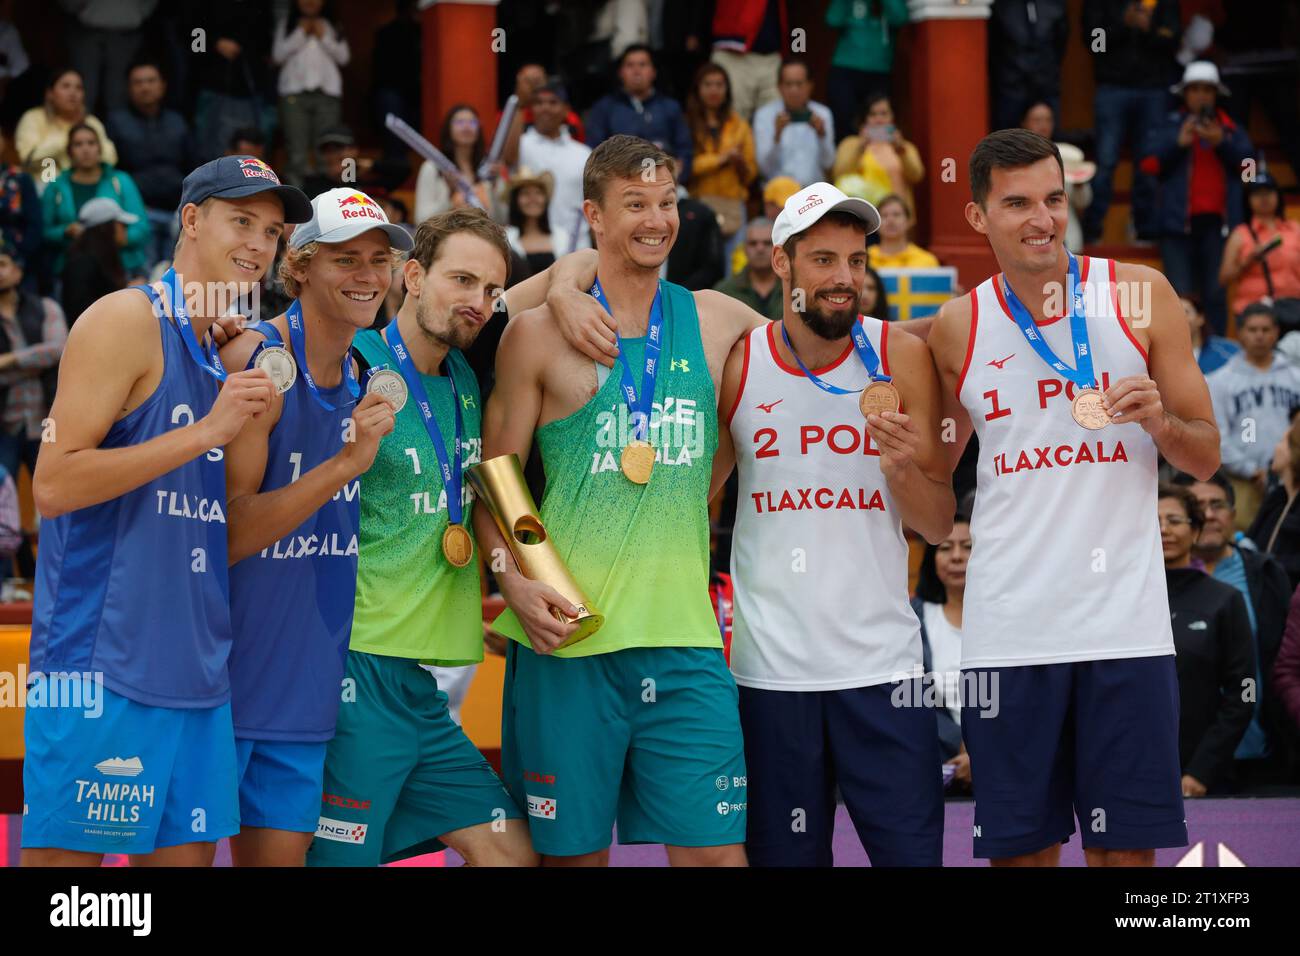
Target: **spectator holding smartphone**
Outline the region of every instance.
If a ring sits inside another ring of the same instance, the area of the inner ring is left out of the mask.
[[[916,146],[905,139],[896,124],[891,102],[887,96],[875,95],[868,100],[865,110],[857,118],[857,133],[844,139],[837,150],[832,170],[832,176],[840,190],[876,204],[889,194],[900,195],[911,208],[913,201],[912,187],[924,177],[924,167]]]
[[[1230,234],[1223,254],[1219,277],[1224,288],[1236,282],[1231,307],[1235,315],[1248,305],[1265,297],[1272,299],[1300,297],[1300,226],[1286,218],[1282,197],[1275,180],[1264,171],[1245,186],[1248,206],[1247,221],[1241,223]]]

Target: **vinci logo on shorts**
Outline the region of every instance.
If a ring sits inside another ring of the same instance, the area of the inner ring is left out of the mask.
[[[527,799],[529,816],[547,819],[555,819],[557,811],[557,800],[553,798],[543,798],[528,794]]]
[[[243,176],[267,179],[279,184],[280,180],[272,168],[263,161],[254,157],[240,158],[240,166]]]
[[[368,824],[361,824],[320,817],[315,837],[334,841],[355,844],[364,844],[368,827]]]

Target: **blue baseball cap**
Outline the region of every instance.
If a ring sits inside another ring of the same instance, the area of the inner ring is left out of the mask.
[[[306,195],[296,187],[283,185],[274,170],[262,160],[249,156],[236,155],[219,157],[196,168],[184,179],[179,209],[190,203],[198,204],[209,198],[236,199],[271,191],[282,200],[286,223],[303,223],[312,219],[312,206]]]

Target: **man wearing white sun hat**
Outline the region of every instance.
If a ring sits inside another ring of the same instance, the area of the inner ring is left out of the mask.
[[[392,281],[397,255],[413,246],[409,233],[388,221],[377,201],[354,189],[340,187],[315,197],[312,219],[296,228],[279,271],[280,281],[295,299],[283,316],[254,324],[227,344],[221,356],[230,368],[265,368],[277,387],[269,411],[253,420],[226,449],[233,646],[229,663],[239,772],[241,831],[231,842],[236,865],[300,865],[317,830],[327,742],[334,736],[347,642],[351,629],[358,556],[358,477],[371,466],[382,437],[394,430],[394,408],[379,395],[360,395],[356,364],[350,353],[354,333],[369,326]]]

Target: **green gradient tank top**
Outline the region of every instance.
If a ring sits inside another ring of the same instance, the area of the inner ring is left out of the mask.
[[[708,595],[709,551],[708,491],[717,438],[716,399],[701,340],[693,295],[683,287],[661,281],[665,344],[656,383],[648,440],[656,447],[655,465],[648,485],[634,484],[619,469],[620,451],[631,433],[617,367],[584,407],[537,430],[536,438],[545,470],[546,492],[539,511],[553,544],[590,600],[606,619],[602,628],[589,639],[554,653],[560,657],[582,657],[637,647],[721,647],[720,633]],[[493,625],[496,630],[527,645],[527,639],[513,611],[507,610]],[[623,339],[632,369],[642,368],[645,337]]]
[[[441,540],[448,522],[446,495],[437,458],[413,395],[396,417],[394,431],[383,438],[373,464],[360,480],[360,517],[357,589],[350,648],[364,653],[413,659],[448,666],[480,662],[483,656],[481,582],[478,558],[462,569],[451,565],[442,554]],[[453,375],[462,406],[462,458],[465,469],[481,460],[481,403],[475,374],[462,354],[453,348],[443,363],[443,371]],[[446,376],[420,376],[442,435],[450,447],[455,430],[452,388]],[[395,369],[397,365],[379,331],[367,330],[357,334],[353,343],[372,367],[383,364]],[[469,528],[473,493],[466,481],[463,492],[465,525]]]

